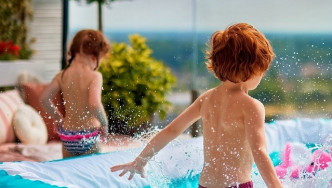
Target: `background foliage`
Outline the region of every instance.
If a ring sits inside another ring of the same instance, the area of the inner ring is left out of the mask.
[[[103,91],[102,98],[104,106],[114,125],[114,118],[119,120],[130,127],[136,127],[140,125],[148,123],[155,111],[161,118],[165,118],[167,110],[171,104],[166,99],[166,94],[170,91],[176,80],[175,76],[171,73],[170,69],[163,64],[163,62],[157,60],[152,57],[152,50],[146,44],[146,39],[138,35],[129,35],[129,44],[123,43],[112,43],[112,54],[109,54],[103,61],[99,70],[103,75]]]
[[[274,49],[276,56],[257,89],[249,92],[250,95],[259,100],[265,105],[266,111],[266,121],[272,121],[278,119],[285,119],[302,117],[319,118],[332,118],[332,58],[331,54],[332,44],[332,35],[328,33],[267,33],[266,36],[270,41]],[[192,77],[193,37],[192,32],[140,32],[144,37],[148,38],[147,44],[153,49],[155,58],[160,59],[171,68],[173,73],[177,76],[177,84],[173,89],[173,93],[182,93],[190,91]],[[221,82],[212,75],[206,68],[204,55],[210,36],[213,32],[198,32],[198,55],[197,74],[194,80],[197,88],[201,93],[212,87],[218,86]],[[173,105],[172,112],[170,112],[167,121],[171,120],[188,106],[182,102],[176,101]],[[114,41],[120,42],[126,40],[129,32],[106,32],[105,34]],[[180,101],[189,101],[184,98]]]
[[[14,44],[19,46],[19,53],[17,56],[13,54],[11,55],[7,53],[3,53],[4,56],[6,56],[6,60],[19,59],[27,59],[31,56],[32,52],[29,46],[29,43],[34,41],[27,41],[27,27],[26,22],[32,18],[33,13],[31,7],[31,0],[1,0],[0,13],[0,42],[11,42]]]

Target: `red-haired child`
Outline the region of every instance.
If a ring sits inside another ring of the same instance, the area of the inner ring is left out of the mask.
[[[264,128],[264,123],[265,111],[262,103],[248,95],[248,91],[256,88],[260,82],[264,73],[268,68],[274,56],[272,48],[270,44],[263,34],[250,25],[245,23],[239,23],[230,26],[223,31],[217,31],[210,37],[211,47],[207,54],[208,58],[207,66],[222,83],[217,87],[209,90],[204,93],[192,104],[166,127],[155,136],[151,140],[135,160],[126,164],[118,165],[111,168],[111,171],[115,171],[122,170],[121,177],[128,172],[130,173],[129,180],[137,173],[144,177],[144,167],[153,156],[155,154],[189,127],[194,122],[201,118],[203,123],[204,165],[199,180],[199,187],[217,188],[224,187],[253,187],[253,183],[251,179],[251,173],[254,161],[267,186],[277,188],[282,186],[276,174],[275,170],[267,152]]]
[[[110,46],[101,32],[94,30],[80,30],[75,36],[70,47],[69,52],[70,58],[65,69],[59,72],[54,78],[50,84],[43,93],[41,97],[44,107],[51,116],[58,122],[57,129],[60,138],[63,144],[63,158],[74,156],[99,152],[100,150],[99,142],[100,134],[106,137],[108,130],[108,123],[105,112],[101,100],[102,76],[97,70],[99,67],[99,63],[109,50]],[[62,116],[53,105],[50,99],[61,90],[64,101],[65,111],[65,117]]]

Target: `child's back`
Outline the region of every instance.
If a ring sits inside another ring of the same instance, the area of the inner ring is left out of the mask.
[[[228,87],[228,84],[224,83],[218,87],[209,91],[202,95],[202,101],[200,110],[203,123],[204,155],[204,166],[200,178],[200,184],[208,187],[216,185],[224,185],[220,187],[226,187],[230,185],[236,185],[237,182],[243,183],[251,181],[251,171],[253,163],[253,157],[251,153],[251,149],[248,141],[246,137],[246,129],[244,123],[244,115],[242,111],[244,104],[252,102],[254,99],[251,98],[238,88],[234,88]]]
[[[72,131],[81,130],[88,130],[97,129],[101,127],[99,122],[90,110],[90,102],[89,97],[95,97],[91,96],[90,88],[94,89],[96,85],[101,78],[100,73],[94,70],[80,62],[74,61],[72,64],[64,73],[62,78],[62,72],[59,73],[57,77],[62,91],[65,104],[65,108],[66,114],[64,121],[63,128],[67,130],[74,130]]]

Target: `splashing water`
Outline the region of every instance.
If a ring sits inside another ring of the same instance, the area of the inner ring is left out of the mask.
[[[187,139],[177,139],[169,143],[168,145],[152,158],[145,168],[146,174],[147,187],[166,188],[172,187],[181,188],[197,188],[199,178],[203,165],[203,137]],[[270,124],[266,125],[267,143],[272,161],[275,166],[280,164],[280,155],[287,142],[302,144],[306,152],[298,150],[294,147],[294,151],[292,157],[295,164],[299,165],[304,169],[313,162],[311,158],[316,150],[325,151],[331,156],[332,150],[332,134],[328,134],[332,132],[332,120],[320,119],[297,119],[293,120],[277,121]],[[284,187],[299,188],[313,187],[314,188],[332,188],[332,163],[328,161],[328,167],[323,169],[316,170],[312,173],[300,171],[298,178],[291,178],[291,169],[288,169],[287,175],[281,180]],[[137,156],[151,137],[157,133],[160,129],[154,129],[140,135],[136,135],[135,139],[139,142],[141,147],[133,150],[126,150],[126,156],[124,156],[124,162],[129,162]],[[267,187],[258,171],[257,167],[254,165],[251,176],[255,187],[259,188],[263,188]],[[315,166],[321,166],[316,161]],[[122,177],[125,179],[129,177]]]
[[[173,140],[166,148],[162,150],[150,161],[146,167],[147,179],[150,185],[150,186],[144,188],[150,187],[155,188],[197,188],[200,174],[203,164],[203,157],[202,138],[196,138],[188,140]],[[315,173],[309,173],[301,172],[298,179],[290,178],[290,170],[287,177],[281,180],[284,187],[295,188],[304,188],[308,187],[313,188],[332,188],[332,166],[330,162],[328,167],[322,170],[319,170]],[[251,176],[255,187],[259,188],[263,188],[267,187],[258,171],[257,167],[254,165]],[[318,148],[321,150],[328,151],[331,156],[332,137],[332,133],[324,144],[312,148],[313,151]],[[299,156],[298,155],[299,161],[306,160],[307,155]],[[270,156],[274,162],[276,156],[270,155]],[[137,155],[139,152],[133,152],[132,155]],[[187,166],[194,167],[193,169],[188,169]]]

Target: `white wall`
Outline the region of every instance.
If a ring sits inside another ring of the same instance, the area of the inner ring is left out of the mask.
[[[42,74],[44,77],[44,81],[50,81],[53,77],[61,68],[61,53],[62,31],[62,1],[58,0],[32,0],[33,18],[29,26],[28,38],[35,38],[36,42],[31,45],[31,48],[35,50],[35,52],[32,57],[31,61],[41,62],[45,64],[44,73]]]

